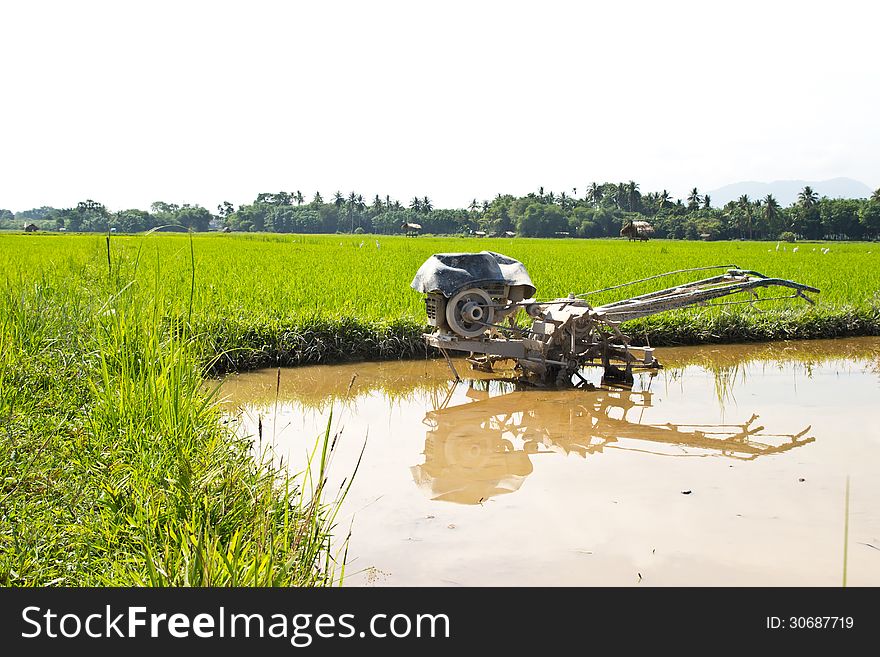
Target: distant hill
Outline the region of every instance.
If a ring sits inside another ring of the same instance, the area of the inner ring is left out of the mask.
[[[772,194],[781,205],[786,206],[790,205],[796,201],[799,192],[807,185],[811,186],[819,196],[826,196],[830,198],[863,198],[870,197],[873,191],[870,187],[859,181],[848,178],[841,177],[823,181],[784,180],[767,183],[751,181],[733,183],[708,192],[711,198],[713,207],[721,207],[730,201],[738,199],[743,195],[747,195],[753,200],[766,197],[767,194]]]

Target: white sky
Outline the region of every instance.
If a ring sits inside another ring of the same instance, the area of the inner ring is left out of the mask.
[[[337,189],[401,199],[429,195],[438,207],[465,207],[471,199],[538,189],[583,193],[587,182],[635,179],[645,192],[664,188],[681,197],[694,185],[704,190],[743,180],[854,178],[880,187],[880,51],[877,38],[880,2],[659,2],[351,2],[41,1],[2,0],[0,7],[0,208],[21,210],[40,205],[69,206],[90,197],[113,208],[146,207],[153,201],[201,203],[213,210],[220,201],[249,202],[261,191],[301,190],[309,199],[318,188],[326,199]]]

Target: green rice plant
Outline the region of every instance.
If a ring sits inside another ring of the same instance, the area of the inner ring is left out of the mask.
[[[44,272],[36,281],[8,279],[0,297],[0,544],[0,583],[7,585],[325,585],[337,583],[344,572],[338,560],[347,543],[335,540],[336,511],[347,489],[333,497],[322,486],[311,485],[307,475],[295,476],[266,459],[255,459],[250,445],[224,425],[214,391],[206,390],[195,338],[177,312],[166,316],[167,301],[158,276],[149,281],[138,277],[138,263],[109,249],[109,259],[66,279]],[[329,429],[318,445],[329,443]]]

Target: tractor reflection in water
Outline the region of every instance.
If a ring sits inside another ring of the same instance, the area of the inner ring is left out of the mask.
[[[590,392],[552,391],[517,391],[491,397],[486,382],[470,381],[467,396],[475,401],[452,407],[440,407],[427,413],[423,421],[427,427],[424,450],[425,462],[410,468],[414,481],[431,499],[466,504],[480,504],[491,497],[517,491],[533,469],[530,455],[556,452],[581,456],[601,453],[607,448],[688,457],[701,457],[711,454],[742,460],[751,460],[763,455],[776,454],[813,442],[816,438],[807,436],[810,426],[795,434],[767,434],[754,415],[741,424],[703,424],[641,423],[641,414],[652,405],[652,392],[600,388]]]

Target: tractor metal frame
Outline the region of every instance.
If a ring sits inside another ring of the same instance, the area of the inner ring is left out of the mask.
[[[623,322],[690,307],[738,304],[783,299],[801,299],[814,303],[805,293],[820,293],[816,288],[789,280],[769,277],[756,271],[740,269],[733,264],[673,271],[585,293],[539,302],[532,299],[512,301],[507,298],[509,287],[499,290],[499,281],[466,283],[450,294],[428,291],[425,306],[435,330],[423,335],[425,342],[443,354],[457,380],[458,375],[449,352],[467,353],[472,367],[490,372],[495,362],[513,359],[525,379],[542,385],[570,386],[575,378],[577,387],[590,385],[579,371],[587,367],[602,367],[604,382],[629,384],[633,382],[633,370],[644,369],[655,370],[661,367],[650,346],[636,347],[620,327]],[[593,307],[584,297],[678,274],[726,268],[724,273]],[[788,296],[759,297],[757,290],[770,287],[788,288],[794,292]],[[709,303],[722,297],[747,294],[748,299],[731,302]],[[523,309],[532,322],[526,327],[517,324],[516,317]],[[513,260],[499,254],[490,254],[509,261]]]

